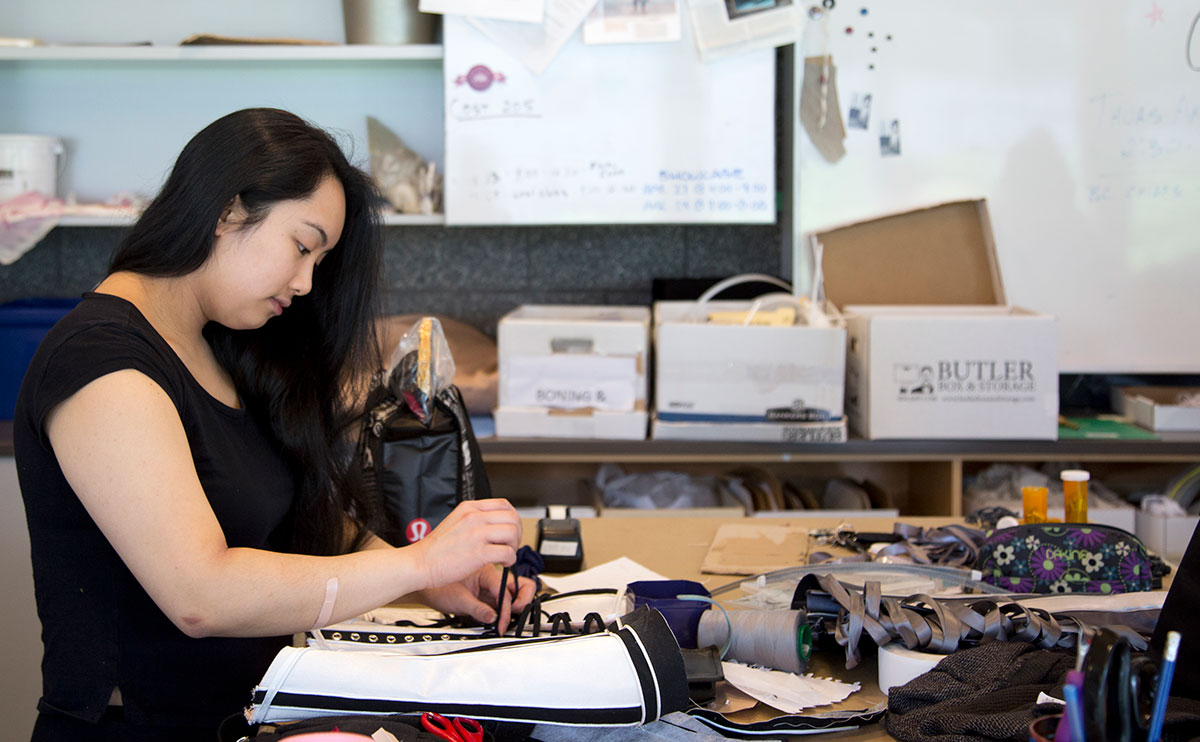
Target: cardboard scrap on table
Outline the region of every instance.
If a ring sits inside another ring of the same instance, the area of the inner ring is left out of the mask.
[[[719,527],[701,566],[701,573],[749,575],[790,567],[801,566],[807,563],[808,549],[808,530],[802,527],[786,525],[727,523]]]

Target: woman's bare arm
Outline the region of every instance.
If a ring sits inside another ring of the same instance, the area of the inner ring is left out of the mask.
[[[67,481],[121,558],[158,606],[183,631],[190,636],[256,636],[295,633],[311,628],[322,610],[329,578],[337,577],[337,597],[330,621],[344,620],[411,593],[460,581],[488,565],[512,563],[521,540],[521,521],[507,501],[494,499],[462,503],[425,540],[405,548],[373,548],[337,557],[317,557],[229,547],[197,477],[183,425],[171,400],[153,380],[136,370],[123,370],[96,379],[55,408],[46,420],[47,432]]]

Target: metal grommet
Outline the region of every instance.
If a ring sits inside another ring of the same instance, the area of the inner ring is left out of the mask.
[[[822,0],[822,6],[827,10],[833,10],[836,4],[835,0]]]
[[[341,632],[336,632],[332,633],[331,638],[336,641],[342,639],[342,635]]]
[[[824,16],[824,10],[820,6],[814,5],[809,7],[808,13],[809,17],[813,20],[818,20]]]
[[[404,637],[405,642],[410,642],[414,641],[414,636],[412,635],[407,635],[407,633]]]
[[[397,638],[393,635],[388,635],[386,638],[386,642],[389,643],[395,643],[396,639]]]
[[[426,642],[432,641],[433,639],[432,635],[428,634],[422,636],[422,640]]]
[[[446,641],[447,641],[451,638],[448,634],[444,634],[442,635],[441,636],[441,640]]]
[[[351,640],[356,641],[360,640],[360,634],[357,632],[352,632],[350,635]]]
[[[377,634],[372,634],[368,635],[368,641],[372,643],[374,643],[378,641],[379,637]]]

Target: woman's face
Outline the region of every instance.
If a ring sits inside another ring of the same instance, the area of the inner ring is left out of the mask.
[[[313,270],[340,239],[345,216],[345,195],[339,180],[330,174],[324,178],[312,194],[305,198],[277,203],[257,226],[241,228],[245,213],[237,201],[218,224],[213,252],[201,270],[201,302],[206,318],[232,329],[255,329],[285,311],[295,297],[307,294],[311,290]]]

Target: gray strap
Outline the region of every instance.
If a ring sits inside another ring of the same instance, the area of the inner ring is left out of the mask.
[[[1079,619],[1066,615],[1059,617],[1043,609],[1034,608],[1015,602],[1000,602],[999,598],[985,597],[968,603],[960,600],[939,600],[926,594],[917,594],[901,599],[883,597],[879,581],[866,581],[862,592],[847,588],[831,575],[818,576],[818,584],[841,606],[834,631],[836,641],[846,649],[846,669],[852,669],[861,659],[859,646],[864,630],[879,647],[897,639],[910,649],[923,649],[933,653],[949,654],[959,649],[964,642],[971,644],[994,640],[1025,641],[1044,648],[1073,648],[1079,634],[1088,628]],[[1126,638],[1135,649],[1145,649],[1146,640],[1130,627],[1111,627]]]

